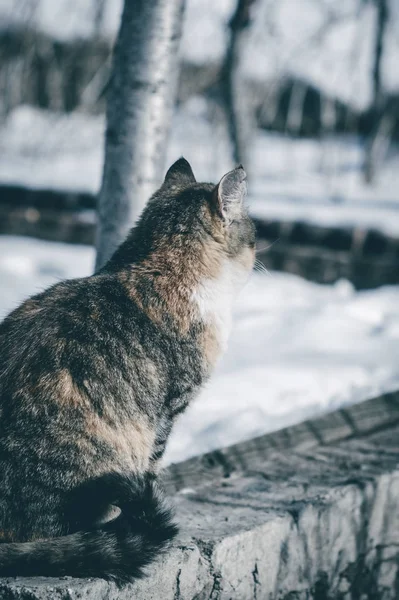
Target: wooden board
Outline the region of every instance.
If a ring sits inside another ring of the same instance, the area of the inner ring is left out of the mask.
[[[170,465],[163,473],[163,481],[168,493],[172,494],[185,488],[192,488],[225,477],[229,477],[232,473],[250,471],[266,458],[271,451],[285,451],[291,449],[307,449],[318,446],[332,444],[343,440],[362,436],[394,425],[399,422],[399,391],[382,395],[299,424],[236,444],[226,448],[216,450],[182,462]]]

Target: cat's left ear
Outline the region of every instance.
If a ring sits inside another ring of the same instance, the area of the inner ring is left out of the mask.
[[[244,201],[247,193],[246,178],[246,173],[242,165],[239,165],[238,167],[224,175],[215,189],[215,199],[217,203],[217,209],[219,214],[229,223],[241,215]]]
[[[183,188],[196,182],[196,180],[190,165],[187,160],[181,157],[170,167],[166,174],[163,186],[170,187]]]

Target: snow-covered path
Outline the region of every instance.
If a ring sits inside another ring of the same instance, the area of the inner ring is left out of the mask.
[[[172,462],[279,428],[346,404],[360,401],[380,392],[399,388],[399,287],[387,287],[365,292],[356,292],[348,282],[342,281],[332,286],[321,286],[284,273],[273,273],[269,276],[255,273],[240,297],[236,310],[235,322],[228,352],[220,363],[214,376],[200,397],[179,420],[169,443],[165,461]],[[94,256],[93,248],[67,245],[0,235],[0,320],[23,299],[62,278],[87,275],[91,272]]]

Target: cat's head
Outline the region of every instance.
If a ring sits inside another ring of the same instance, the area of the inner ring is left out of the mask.
[[[153,276],[152,289],[157,289],[162,296],[168,295],[168,305],[181,303],[184,294],[190,294],[198,300],[201,310],[206,311],[212,303],[223,302],[228,305],[247,280],[253,266],[255,251],[255,230],[245,205],[246,189],[246,175],[242,165],[224,175],[218,184],[198,183],[189,164],[184,158],[180,158],[169,169],[161,186],[149,201],[128,240],[130,257],[134,259],[134,270]],[[122,246],[116,254],[121,258]]]
[[[223,176],[218,184],[197,183],[190,165],[184,158],[180,158],[167,171],[163,184],[150,200],[137,227],[142,231],[140,237],[148,251],[160,248],[172,250],[184,246],[188,254],[202,247],[203,250],[214,251],[220,260],[224,259],[232,264],[237,263],[246,271],[250,271],[253,266],[255,241],[255,228],[245,205],[246,191],[246,173],[241,165]]]

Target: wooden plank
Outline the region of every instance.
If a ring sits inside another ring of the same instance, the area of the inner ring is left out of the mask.
[[[398,418],[399,412],[399,391],[380,395],[377,401],[372,401],[360,403],[347,408],[345,412],[349,415],[355,427],[356,433],[366,433],[374,429],[383,427],[385,425],[390,425],[392,421]]]
[[[185,488],[191,488],[225,478],[236,472],[240,473],[253,470],[274,451],[305,450],[313,447],[329,445],[347,439],[360,437],[366,434],[392,426],[399,422],[399,391],[394,391],[296,425],[261,436],[172,465],[164,470],[163,479],[167,492],[172,494]]]

